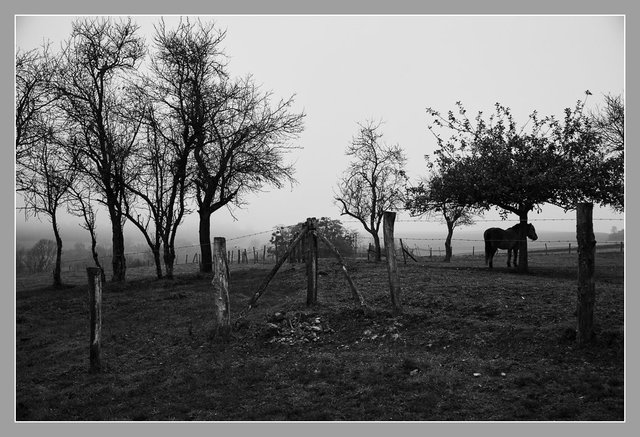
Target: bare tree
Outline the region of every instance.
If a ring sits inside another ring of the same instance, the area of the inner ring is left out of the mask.
[[[53,286],[58,287],[62,286],[61,271],[62,239],[59,232],[58,211],[61,205],[68,201],[70,188],[74,182],[76,175],[76,159],[68,154],[69,150],[66,146],[69,137],[64,122],[57,111],[50,108],[46,110],[42,109],[42,113],[34,114],[30,129],[41,132],[16,163],[17,171],[21,176],[17,181],[20,192],[24,200],[24,211],[26,216],[39,217],[43,215],[50,221],[55,238],[56,248],[56,256],[53,274]]]
[[[134,72],[145,55],[145,47],[142,39],[136,36],[137,26],[132,23],[131,19],[116,21],[109,18],[85,18],[73,22],[71,38],[66,42],[63,52],[60,73],[55,76],[55,89],[69,121],[73,123],[77,134],[74,142],[81,157],[84,172],[100,190],[100,201],[106,206],[111,222],[113,257],[113,281],[124,281],[126,272],[123,229],[125,218],[123,209],[125,164],[131,155],[131,151],[140,125],[140,120],[131,120],[129,114],[121,112],[124,90],[128,74]]]
[[[82,218],[84,222],[79,225],[89,232],[91,243],[91,254],[95,264],[101,271],[101,279],[105,283],[105,276],[104,269],[100,262],[97,250],[97,229],[96,225],[97,213],[94,200],[95,194],[91,184],[87,183],[87,179],[82,180],[78,178],[75,183],[70,188],[70,198],[67,207],[68,211],[72,214]]]
[[[618,211],[624,211],[624,147],[625,143],[624,132],[625,125],[624,120],[625,110],[622,96],[605,95],[605,106],[591,115],[593,127],[601,138],[604,157],[600,173],[600,178],[603,182],[603,186],[598,192],[605,198],[606,203]]]
[[[145,134],[137,151],[137,158],[130,173],[140,176],[128,184],[128,190],[141,202],[134,202],[133,208],[128,208],[128,217],[142,232],[154,255],[158,277],[162,276],[160,261],[160,245],[163,245],[163,258],[167,277],[172,278],[175,259],[175,239],[178,228],[188,210],[187,204],[193,164],[192,157],[197,143],[204,141],[208,124],[207,116],[213,108],[208,106],[211,100],[208,96],[224,77],[224,57],[219,46],[225,35],[212,24],[205,25],[198,21],[194,23],[186,20],[180,22],[175,29],[167,29],[163,21],[156,27],[154,51],[151,64],[151,71],[140,90],[139,100],[146,100],[144,111]]]
[[[222,83],[211,95],[212,100],[210,104],[213,110],[208,113],[208,125],[207,136],[196,143],[194,155],[197,168],[195,186],[199,217],[199,236],[202,258],[202,272],[211,272],[212,260],[210,237],[210,218],[213,213],[224,206],[241,206],[246,193],[258,191],[266,184],[280,189],[287,182],[293,183],[293,166],[284,162],[285,154],[294,148],[289,142],[302,132],[305,114],[292,112],[293,97],[271,104],[271,92],[262,93],[250,77],[231,84]]]
[[[15,120],[15,150],[17,163],[22,162],[36,145],[42,142],[47,133],[43,120],[47,110],[55,102],[55,96],[50,92],[49,80],[55,68],[56,63],[54,58],[50,55],[49,46],[45,44],[40,50],[22,51],[17,51],[15,68],[16,76],[16,84],[15,97],[16,101]],[[25,186],[22,182],[22,167],[18,164],[16,175],[16,185],[18,190],[22,190]]]
[[[30,249],[28,251],[26,257],[26,262],[28,270],[32,273],[37,273],[45,271],[51,267],[55,263],[57,248],[56,242],[46,239],[41,239]]]
[[[381,261],[381,251],[379,233],[384,211],[395,209],[403,204],[403,191],[407,179],[404,169],[406,161],[402,148],[398,145],[389,146],[382,141],[383,134],[379,131],[383,122],[375,123],[371,121],[359,125],[358,133],[352,140],[346,151],[351,160],[343,176],[338,182],[338,192],[335,199],[342,209],[342,215],[348,215],[358,220],[369,234],[373,237],[377,261]]]

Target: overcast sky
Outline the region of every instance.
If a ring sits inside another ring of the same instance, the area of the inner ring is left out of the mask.
[[[413,182],[426,173],[423,155],[434,153],[436,143],[428,129],[425,108],[430,107],[442,111],[453,109],[456,101],[461,101],[472,115],[479,109],[491,114],[496,101],[511,108],[521,124],[533,109],[544,115],[558,114],[585,97],[584,90],[591,90],[586,108],[596,110],[604,94],[624,94],[624,21],[622,16],[332,16],[244,16],[201,16],[202,20],[213,20],[228,33],[223,45],[228,56],[230,72],[236,76],[253,75],[254,79],[277,98],[295,95],[295,110],[306,112],[305,129],[288,159],[295,162],[297,185],[279,190],[269,189],[247,198],[248,207],[234,211],[237,222],[223,209],[212,216],[212,234],[230,237],[268,230],[277,225],[294,224],[310,216],[339,218],[340,209],[333,203],[336,181],[348,164],[343,152],[357,130],[357,121],[383,120],[384,141],[402,146],[408,158],[408,174]],[[72,17],[48,16],[16,17],[16,46],[22,49],[35,48],[47,39],[57,43],[70,35]],[[575,212],[564,213],[558,208],[545,205],[541,214],[531,213],[528,218],[540,230],[575,230]],[[623,218],[608,209],[595,209],[595,231],[608,232],[612,226],[623,227],[625,222],[597,220],[607,218]],[[416,224],[401,222],[396,225],[396,235],[415,230],[438,231],[445,227],[437,223]],[[135,16],[149,44],[158,16]],[[17,231],[29,231],[45,226],[35,221],[25,222],[22,213],[16,213]],[[193,236],[182,235],[186,239],[196,240],[197,214],[193,214],[184,225]],[[479,222],[473,229],[481,230],[496,223]],[[62,234],[76,228],[76,224],[64,223]],[[169,26],[178,17],[164,17]],[[496,214],[486,214],[485,219],[497,218]],[[560,217],[566,221],[549,221]]]

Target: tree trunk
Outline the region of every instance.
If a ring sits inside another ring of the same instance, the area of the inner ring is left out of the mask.
[[[166,279],[174,279],[174,275],[173,273],[174,269],[174,265],[176,257],[173,247],[169,246],[168,244],[164,243],[164,249],[163,260],[165,265]]]
[[[596,243],[593,231],[593,223],[592,219],[593,203],[580,203],[577,209],[577,230],[578,252],[578,291],[577,314],[577,331],[576,340],[579,345],[583,345],[592,340],[593,335],[595,296],[595,282],[594,278],[595,264],[595,247]]]
[[[520,227],[519,234],[520,241],[519,244],[518,273],[528,273],[528,261],[527,238],[527,226],[528,222],[527,215],[526,213],[520,216],[520,223],[524,225]]]
[[[60,236],[55,215],[55,213],[52,217],[52,222],[54,234],[56,242],[56,258],[55,265],[53,273],[53,287],[59,287],[62,285],[61,274],[61,262],[62,244],[62,240]]]
[[[212,273],[212,255],[210,233],[210,215],[208,211],[199,210],[199,238],[201,254],[201,259],[200,272],[205,273]]]
[[[154,260],[154,264],[156,269],[156,275],[158,279],[162,279],[163,275],[161,266],[160,251],[159,245],[155,245],[157,246],[153,247],[152,252]]]
[[[377,233],[371,232],[372,235],[374,240],[375,258],[375,262],[380,262],[382,257],[380,239]]]
[[[112,282],[120,282],[125,281],[126,273],[126,262],[124,252],[124,238],[122,226],[119,218],[115,219],[112,219],[112,263],[113,271]]]
[[[447,236],[445,242],[445,257],[443,261],[446,262],[450,262],[452,257],[452,244],[451,246],[452,237],[454,229],[453,225],[449,223],[447,223],[447,227],[448,231]]]

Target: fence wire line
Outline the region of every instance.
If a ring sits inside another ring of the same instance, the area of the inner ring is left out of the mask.
[[[397,223],[399,222],[426,223],[443,223],[442,220],[434,219],[398,219],[394,221]],[[531,221],[575,221],[575,218],[539,218]],[[592,221],[624,221],[624,218],[593,218]],[[504,222],[508,220],[496,219],[476,219],[472,222]],[[342,223],[361,223],[360,221],[356,220],[343,220]]]
[[[244,235],[226,239],[226,241],[230,241],[237,240],[253,236],[274,232],[274,230],[279,227],[275,227],[268,230]],[[88,257],[83,258],[68,260],[64,260],[65,264],[75,263],[76,262],[91,261],[93,260],[91,255],[86,256]],[[150,248],[142,251],[130,252],[126,252],[123,254],[124,256],[135,255],[148,254],[153,252]],[[175,250],[182,249],[193,248],[203,246],[200,244],[194,244],[190,245],[180,246],[174,248]],[[99,258],[104,258],[104,256],[99,256]],[[111,254],[106,256],[109,257],[113,255]]]
[[[277,232],[278,229],[290,227],[295,225],[280,226],[276,225],[267,230],[225,239],[228,241],[233,241],[263,234]],[[445,241],[445,238],[413,238],[409,237],[395,236],[395,238],[411,241]],[[443,223],[441,220],[416,219],[400,219],[395,222]],[[572,243],[577,242],[574,240],[536,240],[536,243]],[[534,221],[574,221],[576,218],[546,218],[544,219],[537,219]],[[152,253],[151,248],[143,251],[129,252],[125,252],[123,256],[147,254]],[[593,218],[592,221],[623,221],[625,218]],[[78,259],[64,260],[65,264],[92,260],[87,257]],[[175,250],[192,248],[203,246],[200,244],[193,244],[191,245],[179,246],[174,248]],[[474,222],[500,222],[505,221],[500,219],[479,219]],[[485,240],[469,239],[454,239],[452,241],[482,242]],[[342,220],[341,223],[361,223],[356,220]],[[373,240],[371,237],[364,236],[358,238],[367,239]],[[620,241],[611,241],[610,244],[619,243],[623,243]]]

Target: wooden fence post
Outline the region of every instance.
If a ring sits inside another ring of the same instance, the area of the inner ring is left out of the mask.
[[[266,245],[263,245],[263,255],[262,260],[264,264],[266,261]]]
[[[400,280],[399,279],[395,251],[394,234],[394,224],[396,216],[395,212],[384,211],[383,216],[383,232],[387,261],[387,265],[389,280],[392,308],[394,315],[397,315],[402,313]]]
[[[571,243],[569,243],[568,249],[568,253],[570,256],[571,252]]]
[[[595,299],[595,282],[594,278],[595,264],[595,249],[596,243],[593,231],[593,222],[592,217],[593,207],[593,203],[580,203],[577,207],[577,230],[578,252],[578,291],[577,314],[577,333],[576,340],[579,345],[583,345],[590,341],[593,337],[593,326]]]
[[[90,330],[90,346],[89,361],[90,359],[89,370],[90,373],[96,373],[100,372],[102,368],[101,357],[101,336],[102,314],[102,292],[101,269],[96,267],[87,267],[87,271],[89,287]]]
[[[306,263],[307,285],[307,298],[306,303],[308,307],[317,303],[317,286],[318,270],[317,266],[318,262],[318,247],[317,238],[314,232],[315,230],[315,218],[307,218],[307,244]]]
[[[219,337],[228,341],[231,331],[229,291],[229,274],[228,263],[226,257],[226,239],[222,237],[214,237],[213,250],[213,280],[212,278],[213,293],[214,337]]]

